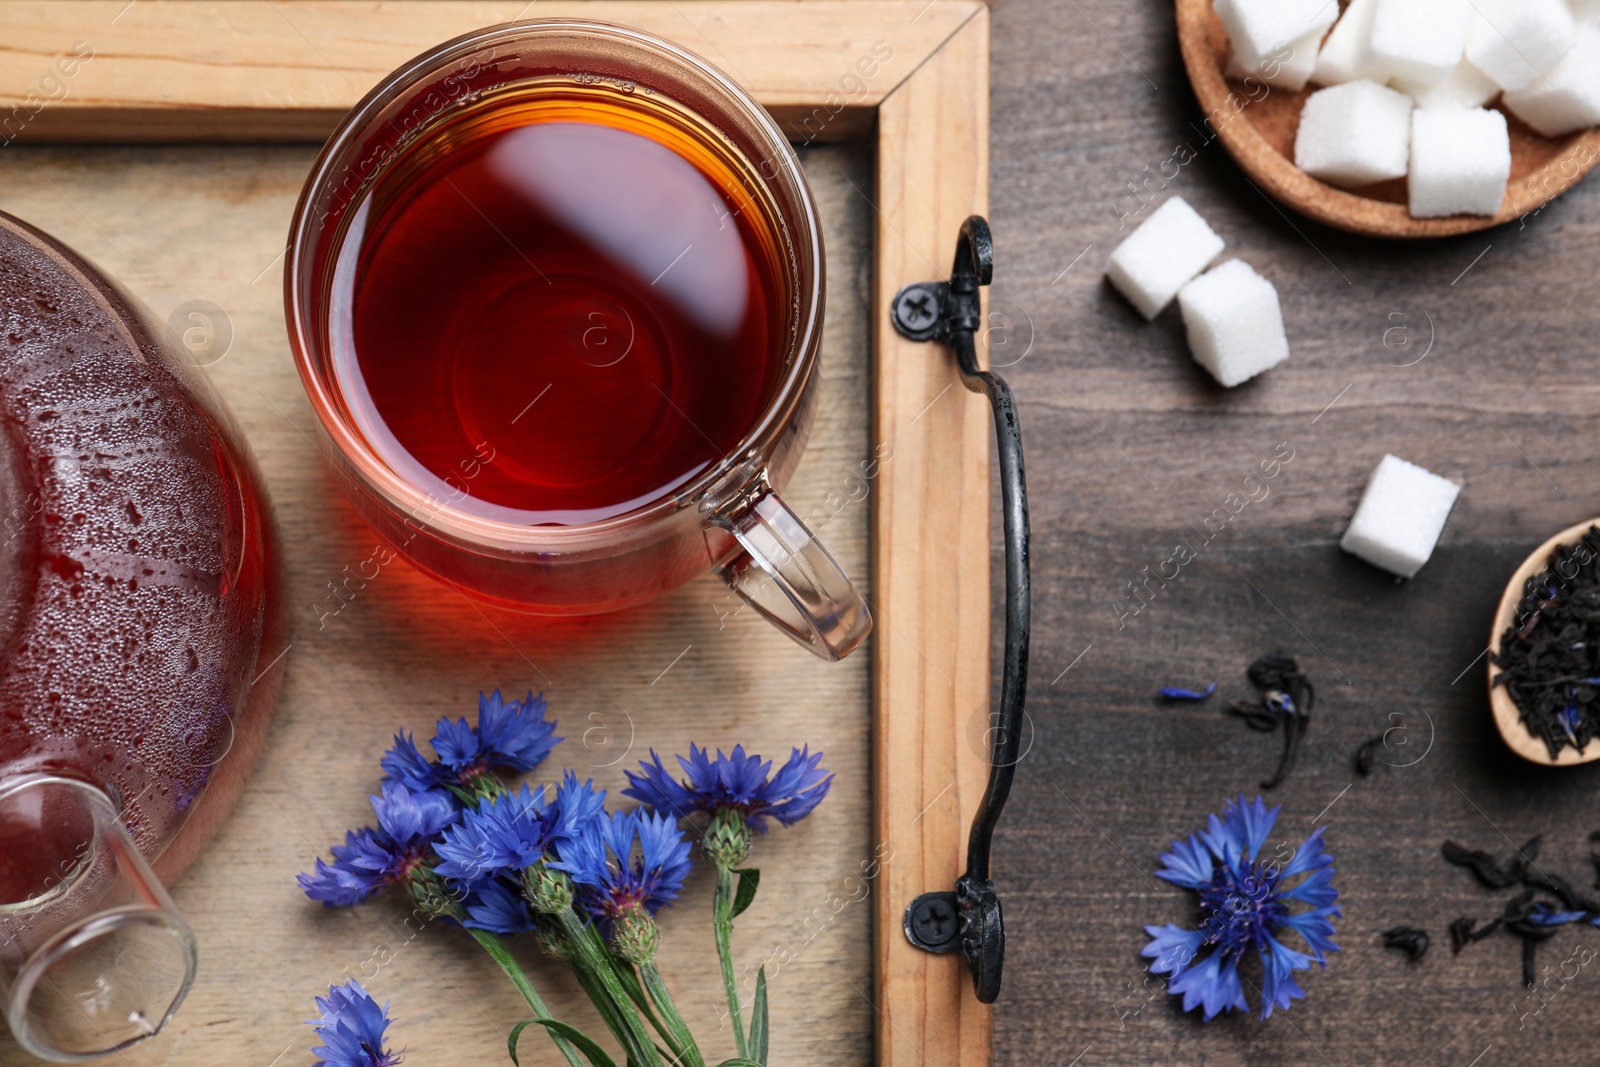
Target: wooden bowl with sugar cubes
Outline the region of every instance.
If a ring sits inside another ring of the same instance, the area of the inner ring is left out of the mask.
[[[1317,221],[1352,232],[1396,238],[1442,237],[1486,229],[1533,213],[1581,180],[1600,159],[1600,0],[1350,0],[1336,9],[1331,0],[1176,0],[1177,27],[1183,60],[1205,117],[1201,135],[1219,140],[1261,190]]]

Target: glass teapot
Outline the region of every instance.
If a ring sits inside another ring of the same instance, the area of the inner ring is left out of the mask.
[[[79,1060],[124,1047],[158,1031],[181,1002],[195,973],[195,941],[151,866],[171,878],[188,865],[231,806],[261,745],[281,669],[256,677],[282,651],[272,528],[254,463],[201,374],[175,354],[142,306],[81,257],[38,230],[0,213],[0,992],[11,1031],[25,1050],[53,1060]]]

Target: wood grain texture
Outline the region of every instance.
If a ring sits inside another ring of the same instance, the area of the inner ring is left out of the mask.
[[[1591,129],[1557,137],[1543,137],[1506,111],[1511,142],[1512,166],[1507,192],[1498,215],[1491,217],[1461,215],[1420,220],[1409,215],[1405,179],[1377,183],[1352,192],[1323,182],[1294,166],[1294,140],[1304,102],[1320,86],[1311,85],[1296,93],[1255,82],[1249,86],[1225,78],[1224,71],[1230,50],[1227,34],[1211,0],[1176,0],[1178,34],[1184,62],[1208,125],[1243,169],[1259,184],[1283,203],[1326,224],[1357,233],[1396,238],[1428,238],[1479,231],[1519,219],[1570,189],[1600,162],[1600,130]]]
[[[1504,685],[1495,685],[1494,680],[1499,671],[1491,665],[1487,673],[1489,703],[1496,727],[1507,746],[1519,756],[1536,764],[1570,766],[1600,759],[1600,745],[1591,745],[1585,753],[1565,746],[1553,760],[1547,745],[1524,726],[1516,701]],[[1585,520],[1559,532],[1535,549],[1509,579],[1496,610],[1488,642],[1491,656],[1500,652],[1505,634],[1517,619],[1518,609],[1524,598],[1528,580],[1547,570],[1552,553],[1559,547],[1576,544],[1590,529],[1595,520]]]
[[[1009,0],[993,14],[991,196],[996,264],[991,309],[1004,312],[1017,348],[1003,371],[1018,395],[1027,446],[1034,565],[1032,736],[1000,834],[994,867],[1008,922],[1007,984],[996,1012],[996,1061],[1022,1067],[1145,1067],[1150,1064],[1493,1067],[1594,1065],[1600,974],[1592,962],[1539,1007],[1522,996],[1517,939],[1500,933],[1452,957],[1445,927],[1460,915],[1489,919],[1505,899],[1439,858],[1445,838],[1505,855],[1536,832],[1546,834],[1540,866],[1594,893],[1587,834],[1600,828],[1600,764],[1558,769],[1530,765],[1506,749],[1492,723],[1481,658],[1504,583],[1546,536],[1600,512],[1600,382],[1594,280],[1600,256],[1600,182],[1586,180],[1534,217],[1483,233],[1426,242],[1374,241],[1318,224],[1267,198],[1205,129],[1179,53],[1172,4],[1158,0]],[[1342,893],[1341,952],[1301,979],[1308,996],[1287,1012],[1199,1021],[1146,980],[1143,925],[1192,922],[1192,897],[1152,876],[1169,841],[1197,830],[1228,795],[1254,796],[1276,762],[1278,739],[1253,733],[1220,706],[1251,693],[1244,667],[1275,646],[1300,657],[1320,695],[1296,772],[1268,798],[1283,805],[1277,835],[1291,842],[1324,825]],[[1181,195],[1280,292],[1292,358],[1254,383],[1224,391],[1190,360],[1176,308],[1148,324],[1101,278],[1108,255],[1126,233],[1169,195]],[[1414,581],[1400,583],[1337,548],[1369,474],[1390,451],[1465,485],[1436,554]],[[1144,581],[1215,510],[1282,441],[1297,450],[1262,500],[1248,505],[1122,629],[1129,581]],[[1380,932],[1403,922],[1428,929],[1433,947],[1417,965],[1380,945]],[[1156,687],[1215,680],[1221,688],[1210,704],[1164,706]],[[1400,725],[1372,778],[1358,779],[1350,762],[1359,744]],[[1595,930],[1567,928],[1540,949],[1553,974]],[[1181,144],[1194,160],[1160,170]]]
[[[46,0],[6,0],[0,49],[0,141],[318,141],[384,75],[429,46],[481,27],[523,18],[584,18],[628,24],[667,37],[719,66],[772,110],[797,141],[846,139],[865,133],[877,104],[971,16],[974,0],[680,0],[559,0],[439,3],[426,0],[241,0],[223,3],[191,0],[90,0],[64,5]]]
[[[983,132],[988,124],[988,16],[981,11],[879,109],[875,207],[882,221],[875,250],[874,333],[878,370],[875,386],[875,434],[896,449],[880,480],[873,556],[878,666],[875,677],[877,833],[893,850],[885,891],[876,902],[878,1064],[887,1067],[932,1063],[986,1064],[989,1060],[991,1013],[974,998],[964,956],[924,954],[907,943],[902,927],[903,910],[920,892],[952,889],[965,864],[965,830],[978,804],[987,770],[989,672],[987,657],[972,654],[989,636],[988,600],[989,414],[985,401],[964,391],[948,349],[905,341],[894,332],[886,314],[895,291],[910,282],[947,278],[959,228],[966,216],[987,210],[988,161]]]
[[[544,690],[565,739],[537,779],[569,766],[614,792],[651,745],[668,758],[694,742],[726,748],[740,741],[771,757],[810,742],[837,775],[831,796],[806,822],[759,839],[754,861],[767,871],[759,898],[734,932],[741,979],[765,964],[771,986],[774,1064],[869,1063],[877,1014],[859,992],[871,988],[872,858],[869,697],[872,647],[838,665],[813,659],[740,604],[710,575],[642,608],[593,619],[539,620],[469,603],[397,561],[337,597],[331,591],[374,554],[376,537],[345,502],[312,436],[312,416],[290,358],[281,311],[281,253],[293,204],[315,151],[306,147],[13,147],[0,151],[0,207],[57,235],[123,282],[163,319],[187,299],[208,299],[222,309],[234,332],[233,349],[207,372],[231,406],[266,475],[289,563],[283,691],[263,756],[231,818],[172,893],[202,945],[198,983],[166,1035],[110,1061],[130,1067],[308,1062],[312,995],[349,976],[360,977],[399,1017],[393,1036],[411,1064],[505,1063],[505,1033],[527,1010],[496,968],[456,930],[418,927],[398,898],[332,912],[305,899],[293,879],[349,827],[371,822],[378,758],[398,728],[427,737],[440,715],[474,715],[479,689]],[[870,595],[869,506],[852,492],[869,452],[871,209],[855,189],[870,189],[871,155],[866,146],[809,149],[804,160],[824,224],[829,284],[817,424],[800,469],[784,496]],[[731,1056],[731,1036],[719,1026],[721,987],[710,935],[711,879],[697,868],[678,906],[663,912],[663,969],[709,1052]],[[516,947],[559,1014],[600,1029],[563,974],[526,942]],[[0,1031],[0,1065],[31,1064]],[[527,1039],[523,1062],[549,1063],[550,1049]]]

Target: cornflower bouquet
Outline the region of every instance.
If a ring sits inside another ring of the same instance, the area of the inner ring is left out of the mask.
[[[567,963],[629,1067],[707,1067],[708,1060],[680,1014],[655,962],[660,933],[653,916],[676,898],[691,867],[691,846],[680,823],[704,824],[700,851],[717,869],[712,919],[735,1049],[718,1067],[764,1067],[769,1053],[765,969],[758,973],[747,1026],[730,952],[733,920],[755,900],[760,871],[746,866],[755,834],[766,832],[769,819],[789,826],[811,812],[828,792],[833,776],[819,766],[823,755],[799,748],[779,769],[737,745],[729,755],[693,746],[676,760],[686,778],[677,779],[653,750],[622,792],[640,804],[628,810],[606,810],[606,794],[568,769],[555,787],[511,789],[506,777],[534,770],[558,744],[543,695],[508,701],[498,692],[480,696],[479,721],[439,719],[428,758],[404,731],[380,761],[385,779],[372,801],[378,825],[352,831],[298,881],[308,896],[330,907],[354,906],[389,886],[406,893],[424,914],[465,930],[511,980],[533,1014],[510,1030],[508,1053],[518,1063],[518,1040],[530,1026],[543,1030],[570,1067],[617,1067],[617,1061],[593,1037],[551,1015],[531,981],[506,947],[506,936],[529,933],[548,954]],[[402,1057],[386,1048],[390,1014],[354,979],[315,999],[321,1017],[310,1022],[322,1044],[311,1051],[325,1067],[393,1067]]]

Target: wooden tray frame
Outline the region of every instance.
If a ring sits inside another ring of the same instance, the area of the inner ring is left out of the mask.
[[[989,9],[979,0],[545,0],[535,3],[343,2],[339,0],[249,0],[220,4],[173,0],[93,0],[65,5],[32,0],[4,4],[6,51],[0,51],[0,142],[320,141],[378,78],[427,46],[475,28],[525,17],[583,17],[636,25],[700,53],[745,85],[798,143],[870,138],[875,149],[873,322],[874,440],[895,450],[877,479],[872,522],[876,629],[873,664],[874,828],[876,846],[889,856],[874,895],[876,1058],[883,1067],[946,1063],[980,1067],[991,1062],[992,1011],[976,1002],[961,955],[933,956],[911,948],[902,931],[902,910],[919,892],[950,888],[963,867],[967,827],[984,786],[990,667],[989,416],[983,400],[964,392],[947,352],[901,339],[888,322],[889,299],[905,283],[946,277],[960,222],[987,207]],[[67,56],[79,56],[47,83],[39,75]]]

